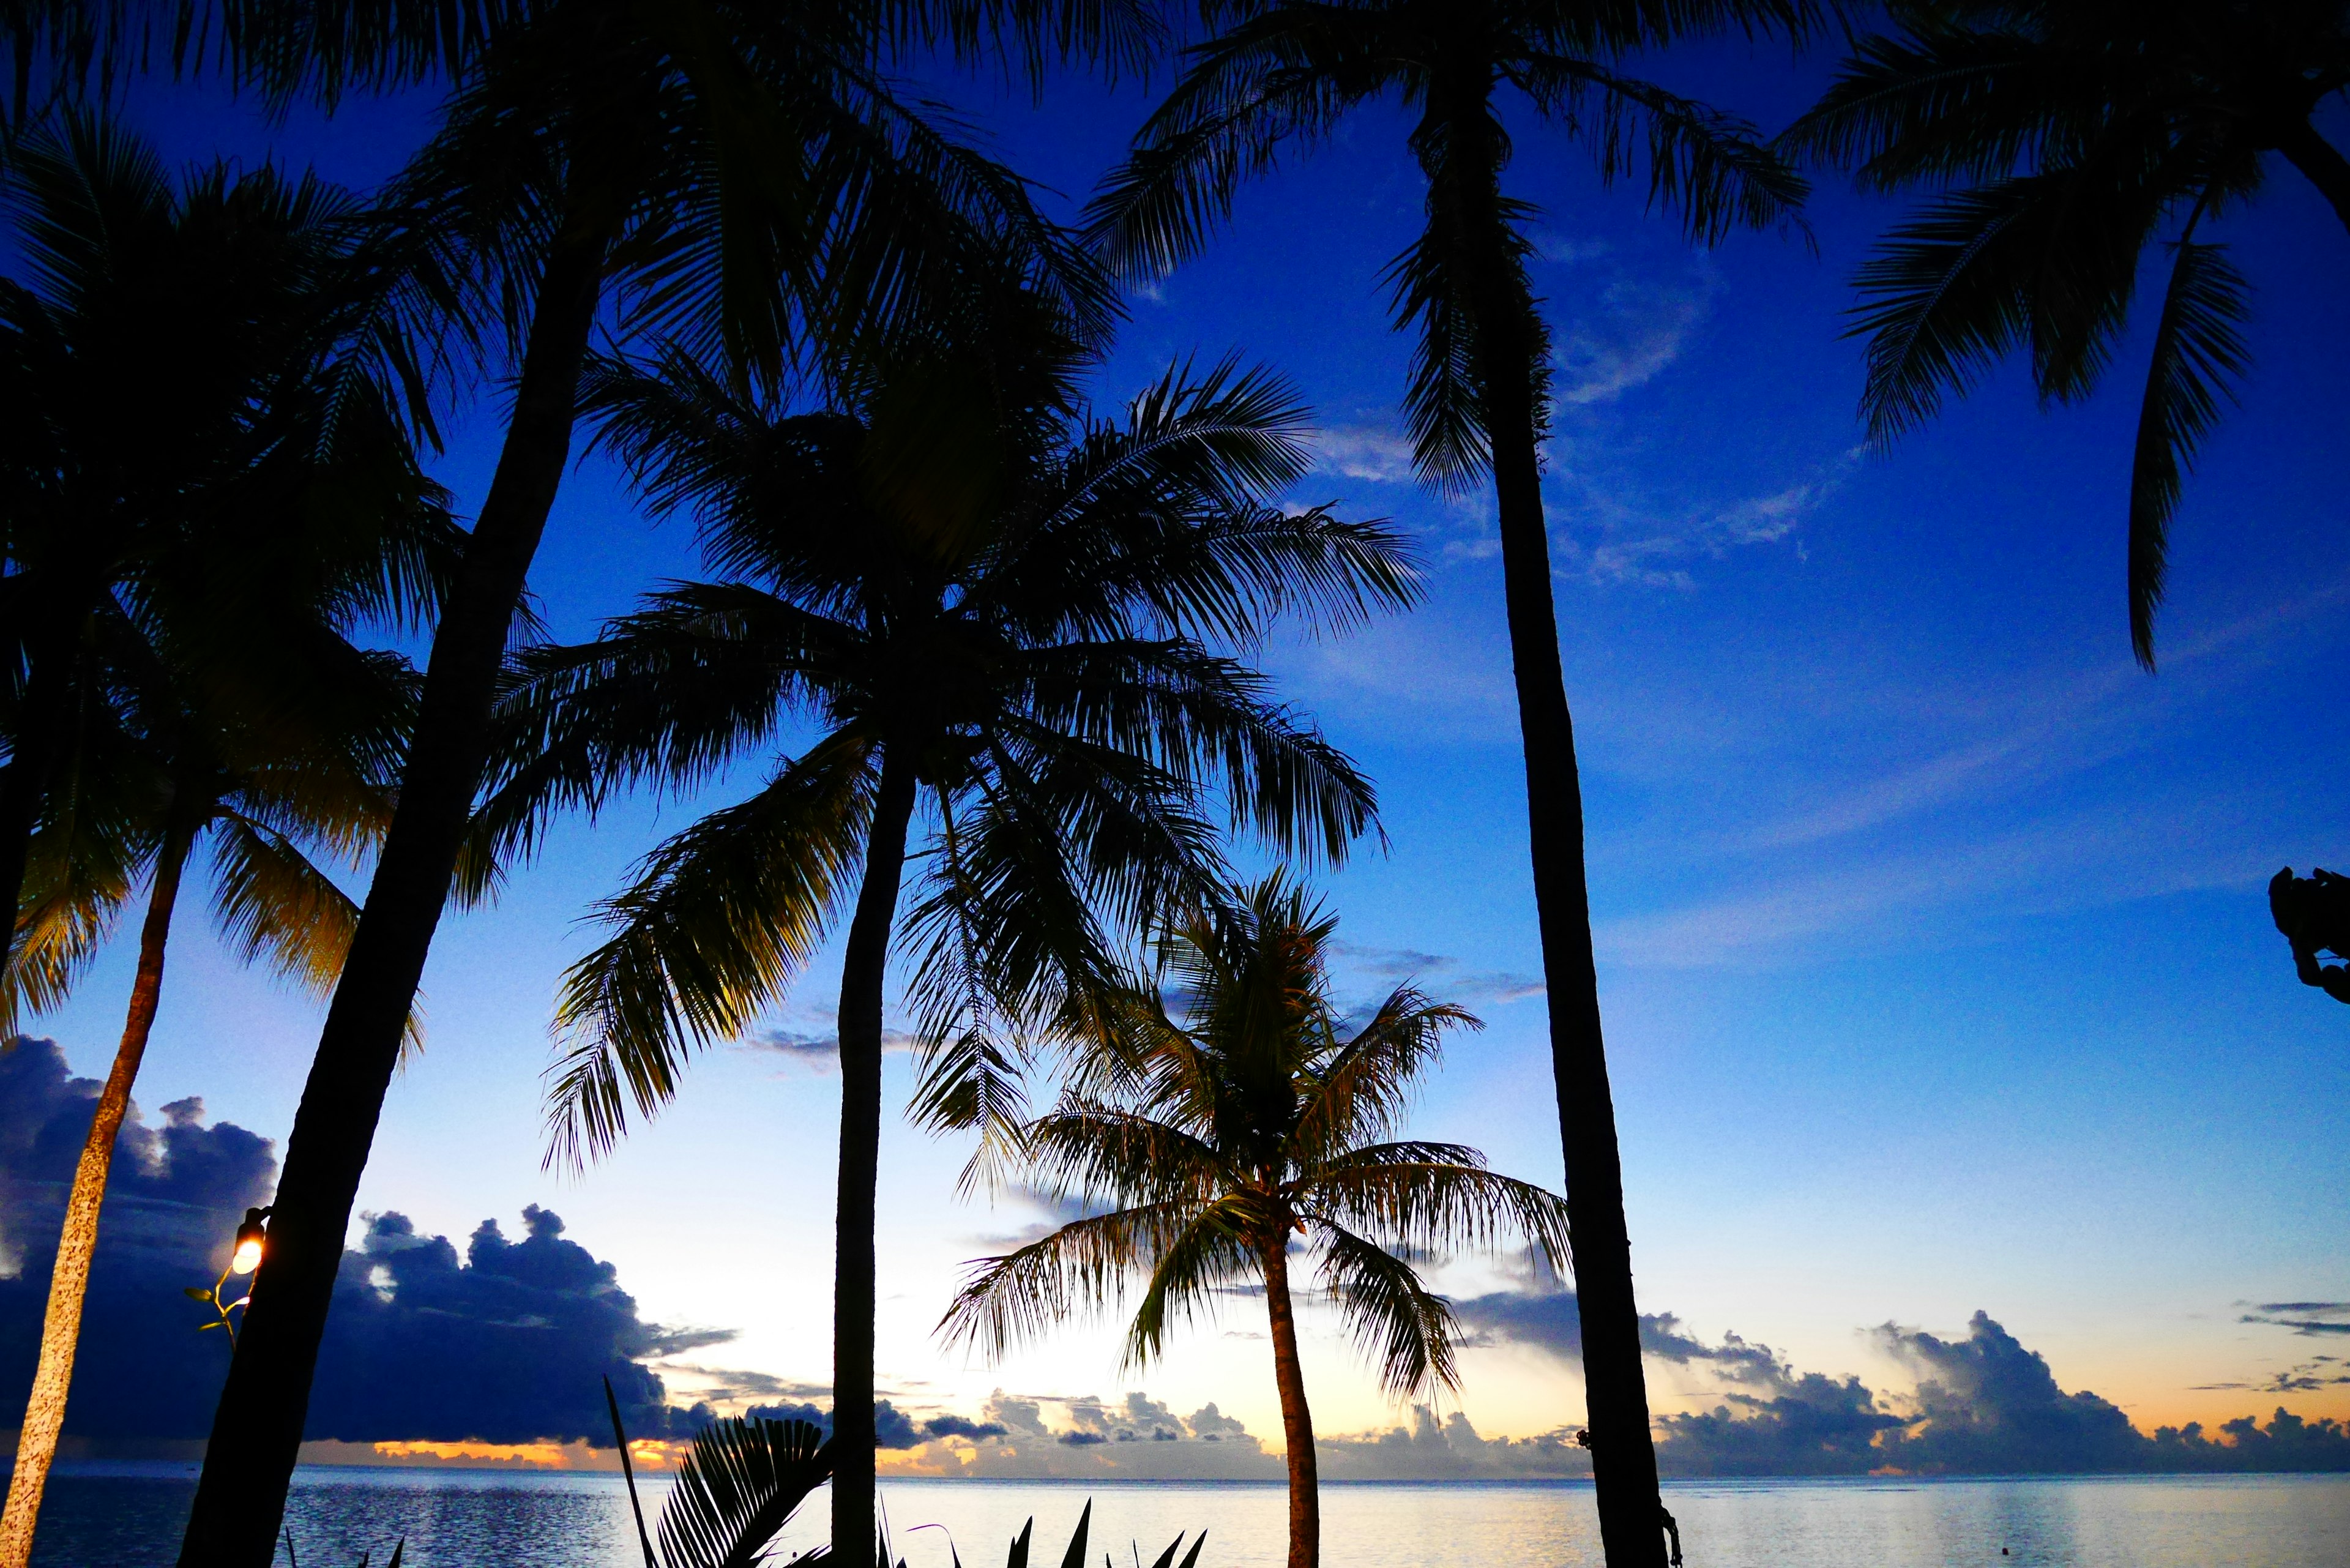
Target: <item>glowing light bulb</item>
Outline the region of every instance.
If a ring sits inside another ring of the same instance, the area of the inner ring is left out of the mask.
[[[238,1242],[229,1266],[232,1273],[245,1274],[255,1271],[262,1257],[263,1243],[260,1238],[246,1238]]]

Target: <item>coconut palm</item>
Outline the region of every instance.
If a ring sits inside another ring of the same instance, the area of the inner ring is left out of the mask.
[[[808,343],[897,329],[920,317],[951,280],[956,253],[978,242],[1015,255],[1027,279],[1094,330],[1107,321],[1107,296],[1035,210],[1021,182],[950,139],[893,96],[876,64],[892,39],[936,25],[972,46],[996,36],[1125,49],[1127,5],[766,4],[760,0],[552,0],[541,5],[390,0],[283,5],[220,0],[232,67],[274,91],[324,90],[442,67],[459,81],[438,134],[393,192],[392,248],[418,259],[418,275],[470,279],[475,319],[504,327],[516,378],[501,453],[433,643],[413,742],[388,835],[291,1133],[275,1207],[271,1266],[255,1282],[190,1519],[182,1561],[262,1568],[273,1546],[350,1211],[397,1059],[408,1010],[447,899],[491,745],[491,709],[512,621],[571,450],[583,364],[595,323],[685,337],[754,376],[775,378]]]
[[[2279,161],[2309,181],[2350,227],[2350,161],[2317,130],[2316,116],[2350,88],[2350,12],[2335,0],[1899,0],[1889,8],[1896,31],[1860,40],[1827,95],[1784,134],[1785,145],[1854,170],[1866,189],[1944,188],[1924,213],[1897,226],[1861,272],[1854,332],[1869,339],[1863,411],[1871,437],[1882,444],[1934,416],[1949,395],[1967,392],[2000,358],[2026,348],[2043,400],[2074,401],[2094,391],[2124,330],[2147,252],[2167,253],[2168,266],[2135,445],[2127,513],[2127,612],[2134,655],[2153,670],[2155,618],[2165,594],[2168,533],[2195,455],[2247,366],[2248,285],[2211,231],[2260,194]]]
[[[847,919],[837,1027],[843,1085],[835,1307],[836,1554],[872,1550],[874,1218],[888,954],[910,847],[921,889],[904,925],[923,953],[912,984],[934,1052],[922,1109],[945,1123],[1005,1122],[1020,1042],[1060,1036],[1112,979],[1124,934],[1207,888],[1219,866],[1204,797],[1221,787],[1237,819],[1283,850],[1336,861],[1375,818],[1372,786],[1308,725],[1268,700],[1262,677],[1201,640],[1244,643],[1284,611],[1331,628],[1414,597],[1403,545],[1387,528],[1271,503],[1305,467],[1300,410],[1277,379],[1227,364],[1198,377],[1172,369],[1114,422],[1090,420],[1071,400],[1076,349],[1049,313],[1003,323],[991,343],[931,343],[847,379],[840,410],[791,415],[679,352],[598,369],[590,404],[651,511],[691,513],[716,581],[664,587],[591,645],[532,653],[513,700],[512,777],[484,814],[509,846],[526,847],[546,811],[640,783],[691,790],[810,724],[815,735],[743,801],[712,813],[654,848],[600,912],[610,936],[566,974],[557,1015],[571,1043],[551,1076],[550,1160],[590,1158],[672,1096],[692,1049],[737,1035],[783,998],[812,951]]]
[[[1189,67],[1093,205],[1094,234],[1113,264],[1131,275],[1161,274],[1191,256],[1230,211],[1242,181],[1332,135],[1352,109],[1391,98],[1416,118],[1408,143],[1428,182],[1424,233],[1390,267],[1397,324],[1419,334],[1404,405],[1421,475],[1445,487],[1493,483],[1528,791],[1531,847],[1569,1202],[1575,1216],[1584,1365],[1603,1541],[1616,1568],[1663,1563],[1663,1534],[1623,1207],[1622,1180],[1589,929],[1580,784],[1556,634],[1538,452],[1548,413],[1549,339],[1527,272],[1529,207],[1503,189],[1513,146],[1502,119],[1506,101],[1588,146],[1610,182],[1646,165],[1650,202],[1675,208],[1697,240],[1785,223],[1804,192],[1802,181],[1741,121],[1621,71],[1620,56],[1684,36],[1730,28],[1803,28],[1815,12],[1811,0],[1232,0],[1209,6],[1223,31],[1190,52]]]
[[[1163,1356],[1169,1334],[1235,1285],[1264,1289],[1289,1473],[1289,1568],[1317,1568],[1319,1517],[1314,1431],[1298,1353],[1292,1254],[1315,1256],[1319,1285],[1376,1366],[1382,1392],[1399,1399],[1432,1386],[1457,1387],[1457,1325],[1447,1302],[1428,1291],[1410,1259],[1521,1236],[1563,1268],[1568,1255],[1565,1204],[1541,1188],[1493,1173],[1475,1148],[1399,1137],[1412,1089],[1436,1064],[1448,1030],[1482,1025],[1465,1011],[1400,986],[1350,1033],[1331,997],[1326,963],[1336,920],[1278,874],[1180,923],[1159,942],[1159,984],[1138,991],[1089,1070],[1081,1070],[1056,1109],[1024,1129],[1029,1176],[1042,1192],[1099,1210],[1008,1254],[978,1261],[941,1324],[951,1336],[995,1355],[1075,1314],[1121,1301],[1131,1280],[1143,1285],[1124,1346],[1129,1368]],[[1164,1007],[1167,992],[1183,998],[1180,1023]]]
[[[40,1350],[0,1525],[0,1566],[20,1568],[28,1560],[47,1472],[65,1417],[83,1303],[115,1146],[160,1005],[168,942],[187,871],[210,883],[217,925],[247,961],[259,957],[323,996],[337,978],[359,909],[310,857],[321,851],[345,862],[379,838],[390,813],[390,788],[412,696],[405,665],[391,655],[364,655],[291,605],[255,631],[275,668],[296,676],[268,690],[174,669],[148,635],[159,617],[115,609],[101,615],[86,671],[71,775],[34,848],[26,950],[0,1000],[0,1034],[10,1034],[18,1003],[59,999],[140,880],[149,887],[128,1015],[70,1189],[51,1278]]]
[[[150,147],[102,117],[76,112],[13,150],[9,182],[18,272],[0,284],[0,381],[15,416],[0,427],[0,673],[11,711],[0,783],[0,908],[16,908],[31,836],[71,757],[83,655],[107,607],[151,601],[160,573],[208,573],[205,590],[173,597],[177,639],[207,643],[203,659],[233,659],[247,627],[290,604],[357,592],[357,612],[411,625],[430,607],[433,566],[462,538],[418,468],[412,441],[433,433],[415,394],[429,377],[403,330],[407,304],[354,201],[317,178],[213,165],[175,182]]]

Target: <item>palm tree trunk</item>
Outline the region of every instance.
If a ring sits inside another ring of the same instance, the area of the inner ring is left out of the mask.
[[[606,235],[568,220],[546,257],[508,431],[490,492],[469,542],[457,587],[436,629],[417,727],[392,820],[291,1131],[270,1229],[268,1262],[259,1271],[215,1419],[179,1562],[186,1568],[268,1568],[302,1435],[307,1398],[355,1198],[487,758],[494,687],[515,609],[570,452],[579,376],[601,288]]]
[[[1283,1416],[1288,1474],[1289,1536],[1287,1568],[1318,1568],[1320,1527],[1317,1460],[1311,1417],[1300,1362],[1287,1267],[1286,1232],[1262,1251],[1276,1382]]]
[[[0,1568],[26,1568],[48,1473],[59,1438],[69,1390],[85,1296],[112,1156],[158,1008],[169,929],[193,831],[173,825],[159,849],[126,1024],[109,1077],[103,1086],[70,1191],[52,1272],[37,1364],[17,1447],[5,1511],[0,1511]]]
[[[2279,151],[2328,199],[2345,228],[2350,230],[2350,160],[2321,137],[2305,120],[2297,124],[2280,140]]]
[[[1543,954],[1596,1496],[1605,1558],[1610,1568],[1663,1568],[1666,1559],[1659,1493],[1631,1270],[1621,1170],[1590,928],[1581,792],[1572,717],[1564,688],[1540,472],[1536,317],[1500,200],[1501,143],[1487,104],[1460,118],[1462,146],[1490,140],[1489,156],[1457,158],[1464,175],[1451,202],[1475,323],[1477,360],[1493,469],[1509,630],[1525,768],[1533,880]]]
[[[896,746],[886,746],[858,903],[846,946],[837,1022],[842,1083],[837,1196],[831,1561],[842,1568],[857,1568],[874,1560],[876,1549],[875,1314],[876,1289],[875,1214],[882,1088],[883,1011],[886,963],[918,784],[911,761]]]

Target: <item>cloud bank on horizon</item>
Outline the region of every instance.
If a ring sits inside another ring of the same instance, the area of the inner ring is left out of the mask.
[[[346,1253],[306,1429],[309,1438],[355,1443],[609,1444],[602,1379],[611,1378],[633,1438],[684,1438],[723,1412],[829,1420],[822,1386],[671,1363],[717,1386],[690,1407],[674,1403],[657,1363],[732,1340],[729,1329],[674,1330],[643,1321],[613,1267],[566,1236],[560,1217],[535,1204],[523,1211],[520,1241],[485,1219],[459,1249],[392,1211],[369,1216],[359,1246]],[[1643,1319],[1648,1354],[1717,1384],[1712,1407],[1659,1417],[1659,1462],[1672,1474],[1739,1475],[2293,1469],[2350,1470],[2350,1427],[2289,1415],[2142,1433],[2098,1394],[2061,1389],[2045,1361],[1979,1311],[1961,1339],[1887,1324],[1872,1332],[1879,1346],[1917,1373],[1913,1392],[1880,1394],[1857,1378],[1797,1371],[1770,1347],[1731,1334],[1709,1345],[1668,1313]],[[123,1129],[93,1275],[66,1432],[90,1451],[120,1454],[204,1437],[225,1369],[227,1349],[182,1293],[217,1275],[242,1210],[266,1200],[276,1173],[272,1144],[182,1099],[152,1127],[134,1109]],[[1278,1478],[1279,1456],[1212,1402],[1185,1416],[1138,1390],[1109,1398],[996,1392],[976,1415],[880,1403],[877,1412],[888,1473],[966,1476],[1166,1479]],[[72,1076],[53,1041],[24,1039],[0,1055],[0,1426],[18,1421],[37,1345],[57,1224],[99,1085]],[[1419,1407],[1406,1427],[1316,1437],[1323,1474],[1339,1480],[1507,1479],[1588,1473],[1571,1426],[1527,1438],[1484,1438],[1464,1412]],[[1572,1362],[1580,1345],[1575,1300],[1555,1280],[1531,1278],[1521,1287],[1454,1303],[1473,1345],[1522,1346]],[[2350,1303],[2259,1303],[2243,1318],[2324,1339],[2343,1333]],[[2277,1376],[2274,1392],[2350,1376],[2322,1354]]]

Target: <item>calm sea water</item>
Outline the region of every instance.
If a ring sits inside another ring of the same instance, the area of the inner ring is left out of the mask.
[[[1690,1568],[2338,1568],[2350,1563],[2350,1477],[2262,1477],[1670,1483],[1667,1501],[1681,1523]],[[641,1568],[625,1494],[617,1476],[307,1468],[298,1471],[287,1521],[302,1568],[350,1568],[369,1551],[379,1568],[402,1536],[412,1568]],[[1094,1501],[1094,1543],[1118,1568],[1143,1568],[1179,1531],[1210,1530],[1200,1568],[1277,1568],[1284,1554],[1285,1500],[1279,1486],[1220,1483],[1112,1484],[900,1481],[885,1484],[884,1502],[909,1568],[949,1568],[949,1535],[969,1568],[993,1568],[1024,1519],[1036,1518],[1037,1560],[1055,1564],[1086,1500]],[[1324,1560],[1334,1568],[1574,1568],[1599,1563],[1590,1488],[1575,1483],[1334,1485],[1325,1492]],[[38,1568],[141,1568],[172,1562],[193,1480],[187,1466],[60,1467],[51,1484],[34,1560]],[[816,1542],[823,1527],[821,1494],[782,1541],[781,1557]],[[643,1488],[649,1513],[657,1511],[667,1486],[655,1480]]]

